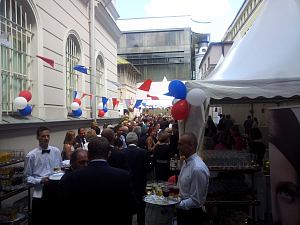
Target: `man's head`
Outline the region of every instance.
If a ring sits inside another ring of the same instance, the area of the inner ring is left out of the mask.
[[[80,138],[84,138],[85,136],[85,128],[78,128],[78,135]]]
[[[88,147],[88,158],[89,160],[98,159],[103,159],[107,160],[110,150],[110,145],[108,141],[105,137],[97,137],[95,138],[89,142]]]
[[[196,152],[197,146],[197,139],[195,135],[196,134],[190,133],[185,133],[181,135],[178,142],[178,147],[180,154],[180,155],[185,156],[186,159],[190,156]]]
[[[97,137],[96,131],[94,129],[90,128],[86,130],[85,137],[88,142],[92,140],[93,138]]]
[[[169,133],[166,131],[160,131],[162,132],[158,133],[157,137],[159,142],[162,143],[169,143],[170,137]]]
[[[50,132],[49,128],[45,127],[39,127],[37,130],[36,135],[37,133],[37,139],[39,142],[39,146],[43,149],[47,149],[48,147],[48,146],[50,139]]]
[[[80,170],[86,167],[88,163],[88,160],[87,151],[81,148],[77,148],[71,155],[70,159],[70,163],[72,170]]]
[[[112,146],[113,145],[114,145],[115,138],[115,134],[113,130],[109,128],[105,128],[105,130],[104,128],[101,134],[101,136],[106,138]]]
[[[136,133],[134,132],[129,132],[126,137],[126,142],[129,144],[137,144],[138,142],[138,137]]]
[[[118,137],[122,135],[123,135],[123,131],[122,127],[124,127],[120,124],[119,123],[116,127],[115,125],[115,133],[116,133]]]

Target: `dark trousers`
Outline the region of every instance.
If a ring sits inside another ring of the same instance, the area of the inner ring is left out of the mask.
[[[143,196],[138,195],[137,198],[137,224],[140,225],[145,225],[145,210],[146,204],[143,199]]]
[[[31,225],[36,225],[45,224],[46,220],[47,219],[44,219],[48,217],[47,214],[47,209],[45,209],[45,203],[44,199],[40,198],[32,198],[32,204],[31,221]]]
[[[194,208],[196,209],[185,210],[181,209],[177,209],[177,225],[202,225],[205,217],[205,215],[202,209],[203,208]]]
[[[44,184],[43,191],[43,197],[41,198],[32,198],[32,204],[31,221],[31,225],[53,224],[55,224],[55,223],[60,216],[60,211],[61,211],[59,202],[58,191],[58,182],[56,181],[50,181],[46,184]]]

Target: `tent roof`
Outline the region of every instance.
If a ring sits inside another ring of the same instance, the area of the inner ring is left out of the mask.
[[[279,0],[266,0],[263,10],[247,33],[239,43],[233,46],[222,62],[214,70],[207,80],[186,82],[188,89],[195,88],[200,88],[206,92],[207,96],[217,99],[228,97],[235,99],[246,97],[252,98],[261,97],[271,98],[276,96],[291,97],[296,95],[300,96],[300,29],[298,29],[300,18],[300,2],[296,0],[289,0],[285,1]]]

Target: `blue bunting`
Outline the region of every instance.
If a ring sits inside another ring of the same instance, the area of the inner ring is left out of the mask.
[[[135,102],[134,108],[137,108],[141,105],[143,100],[136,100],[136,104]]]
[[[73,69],[82,73],[87,74],[87,68],[85,66],[79,65],[77,65],[73,67]]]

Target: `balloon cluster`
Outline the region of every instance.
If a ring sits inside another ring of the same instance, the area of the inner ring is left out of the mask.
[[[102,103],[99,103],[97,109],[98,107],[98,116],[100,117],[104,117],[105,114],[108,110],[107,105]]]
[[[21,116],[27,116],[31,114],[32,110],[32,108],[28,103],[31,99],[32,98],[32,94],[28,91],[26,90],[19,92],[19,96],[15,98],[13,102],[14,108],[16,108]]]
[[[164,95],[172,96],[176,99],[173,100],[173,105],[171,109],[171,114],[175,120],[185,120],[187,117],[189,113],[189,105],[186,99],[187,91],[185,84],[182,81],[178,80],[174,80],[170,82],[168,88],[169,92]]]
[[[164,95],[172,96],[175,98],[172,103],[173,105],[171,109],[171,114],[175,120],[185,120],[188,116],[189,115],[190,105],[203,107],[203,104],[206,98],[205,92],[198,88],[191,89],[188,93],[185,85],[182,81],[178,80],[175,80],[171,81],[168,87],[169,92]]]
[[[73,102],[71,104],[72,114],[76,117],[80,117],[82,115],[82,111],[80,107],[81,105],[81,100],[78,98],[74,98]]]

